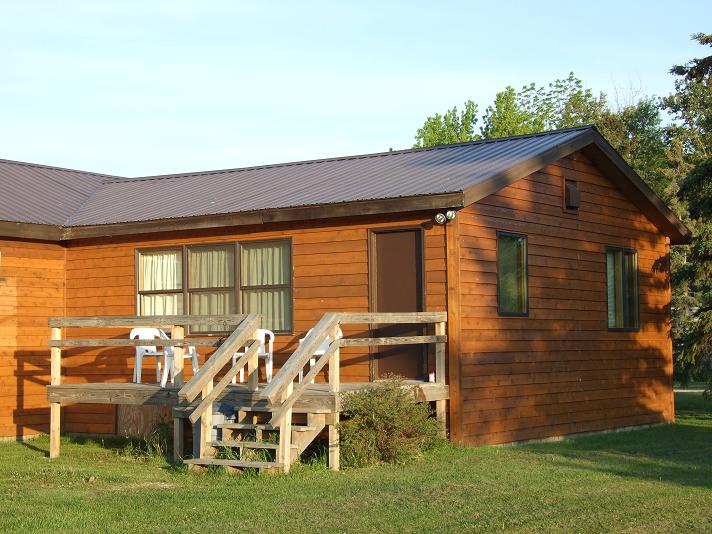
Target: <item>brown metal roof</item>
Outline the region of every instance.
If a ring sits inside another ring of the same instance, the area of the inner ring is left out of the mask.
[[[463,191],[517,164],[579,135],[588,128],[577,129],[527,136],[411,150],[246,168],[116,180],[106,183],[65,222],[71,226],[103,224],[242,212],[392,198],[419,196]]]
[[[0,220],[59,225],[66,228],[66,238],[91,235],[94,228],[128,222],[136,232],[136,224],[233,214],[265,214],[316,206],[353,205],[359,202],[396,202],[396,198],[424,199],[421,209],[439,208],[469,204],[574,151],[595,144],[608,160],[613,160],[630,189],[633,202],[658,211],[656,221],[667,234],[682,240],[688,231],[592,127],[581,127],[537,134],[418,149],[243,168],[136,178],[122,178],[0,160],[0,182],[9,184],[8,193],[0,198]],[[277,216],[260,215],[249,220],[260,222],[279,220]],[[391,205],[389,211],[399,211]]]
[[[64,225],[74,212],[105,182],[116,177],[87,172],[0,159],[0,220],[38,224]]]

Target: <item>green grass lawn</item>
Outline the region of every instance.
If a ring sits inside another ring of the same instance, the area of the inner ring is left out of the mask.
[[[182,532],[392,531],[641,532],[712,532],[712,407],[698,394],[677,394],[677,424],[553,443],[465,449],[445,448],[432,452],[419,462],[403,467],[388,466],[332,473],[317,465],[296,467],[289,475],[237,476],[216,472],[196,474],[172,467],[160,459],[139,460],[118,448],[91,441],[79,442],[63,439],[61,459],[47,460],[48,439],[42,437],[25,444],[0,443],[0,531],[61,531]]]

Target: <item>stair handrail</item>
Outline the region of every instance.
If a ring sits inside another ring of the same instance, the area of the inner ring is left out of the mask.
[[[292,408],[297,401],[323,368],[328,364],[341,345],[340,340],[337,339],[332,341],[325,353],[318,358],[300,383],[294,386],[292,392],[277,408],[272,411],[272,415],[268,423],[276,426],[283,417],[286,411]]]
[[[179,398],[190,403],[196,398],[207,385],[213,381],[215,377],[232,357],[235,352],[246,346],[248,341],[253,339],[260,324],[260,317],[255,313],[247,315],[225,341],[212,355],[192,378],[184,384],[178,393]]]
[[[247,341],[246,350],[228,369],[222,378],[207,395],[202,397],[201,401],[189,416],[190,423],[195,423],[201,418],[204,413],[220,395],[232,381],[232,380],[249,362],[252,358],[255,362],[254,369],[248,369],[253,372],[248,374],[248,385],[255,389],[257,380],[253,373],[257,373],[256,364],[256,358],[259,350],[260,344],[258,340]]]
[[[269,404],[281,403],[288,394],[287,390],[305,366],[309,360],[313,358],[314,353],[333,332],[339,323],[339,313],[327,312],[307,335],[297,349],[282,367],[272,380],[260,393],[261,397],[267,399]]]

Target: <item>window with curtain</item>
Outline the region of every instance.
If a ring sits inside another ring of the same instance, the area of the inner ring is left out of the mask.
[[[265,328],[277,331],[291,331],[291,250],[289,241],[274,241],[268,242],[242,243],[240,247],[240,281],[241,307],[243,313],[257,313],[263,315],[263,324]]]
[[[226,245],[192,246],[187,248],[188,258],[187,264],[188,281],[189,307],[191,315],[222,315],[236,313],[235,282],[235,244]],[[191,327],[191,332],[217,332],[221,330],[220,325],[211,325],[199,326],[195,325]]]
[[[607,303],[608,325],[609,329],[619,329],[628,330],[637,329],[639,325],[639,299],[637,253],[629,250],[609,248],[606,253]]]
[[[141,252],[139,256],[138,277],[138,315],[177,315],[183,313],[183,304],[182,249],[177,249]]]
[[[497,235],[497,262],[498,284],[497,292],[498,298],[498,313],[503,316],[526,316],[528,312],[527,291],[527,236],[500,232]]]
[[[221,315],[237,313],[257,313],[263,315],[263,327],[280,332],[292,331],[291,244],[289,240],[183,246],[173,249],[139,250],[138,282],[138,313],[142,315],[169,315],[187,313],[194,315]],[[224,327],[217,325],[191,326],[190,333],[224,333]]]

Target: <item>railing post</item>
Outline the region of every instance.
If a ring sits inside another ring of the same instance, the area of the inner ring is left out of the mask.
[[[445,368],[446,354],[446,343],[437,341],[435,349],[435,375],[436,383],[443,385],[446,383],[446,372]],[[436,417],[442,433],[445,434],[446,428],[447,400],[436,400]],[[437,322],[435,325],[435,336],[446,336],[446,322]]]
[[[49,458],[58,458],[60,451],[60,402],[52,402],[50,405],[50,437]],[[50,374],[51,385],[61,385],[61,347],[51,347]],[[51,330],[51,340],[62,340],[62,334],[61,328],[52,327]]]
[[[183,419],[178,417],[173,417],[173,460],[177,462],[184,456],[184,451],[183,447],[184,443]],[[184,354],[185,348],[182,346],[173,346],[173,360],[172,362],[174,374],[174,386],[179,388],[183,386],[184,380]],[[184,339],[184,326],[180,325],[174,325],[171,329],[171,339],[176,340]]]
[[[282,465],[283,472],[285,473],[289,472],[291,465],[291,447],[292,441],[291,437],[292,431],[292,407],[290,406],[285,412],[281,422],[280,421],[279,444],[279,450],[278,460]],[[290,381],[286,387],[282,402],[290,397],[293,391],[293,381]]]
[[[340,350],[338,345],[329,360],[329,390],[335,397],[335,404],[336,412],[333,417],[329,426],[328,433],[328,464],[330,469],[337,471],[340,469],[340,439],[338,427],[340,409],[339,404],[340,382]],[[330,334],[334,344],[340,342],[337,338],[337,334],[339,327],[338,322]]]
[[[212,441],[212,424],[213,404],[209,403],[205,408],[201,416],[200,437],[200,457],[202,458],[207,457],[209,450],[208,442]],[[202,390],[202,398],[204,399],[209,395],[213,388],[213,379],[210,379]]]
[[[248,359],[247,366],[247,371],[248,377],[247,381],[248,385],[248,390],[253,391],[257,391],[259,383],[259,367],[258,363],[259,359],[258,355],[258,351],[255,351],[253,355]],[[256,329],[251,339],[254,339],[256,343],[259,343],[257,332]]]

